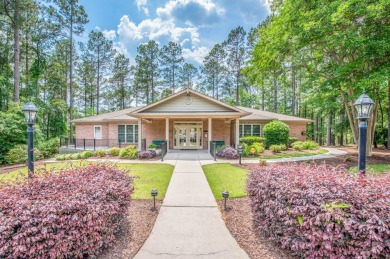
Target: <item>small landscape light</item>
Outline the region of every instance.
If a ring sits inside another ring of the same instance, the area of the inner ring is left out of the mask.
[[[153,207],[155,210],[155,199],[158,194],[158,191],[156,189],[152,189],[151,192],[151,196],[152,196],[154,201],[154,205]]]
[[[229,192],[226,190],[225,189],[222,193],[222,197],[224,198],[224,209],[226,212],[226,201],[229,196]]]

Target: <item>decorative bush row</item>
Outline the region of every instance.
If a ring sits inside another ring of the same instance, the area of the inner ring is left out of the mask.
[[[243,155],[246,156],[258,155],[265,152],[264,144],[263,144],[259,142],[254,142],[253,144],[249,145],[245,143],[242,143],[243,149]],[[252,147],[253,148],[255,149],[255,153],[252,154],[251,151]]]
[[[273,120],[265,125],[263,129],[264,136],[266,140],[266,147],[270,147],[272,145],[278,145],[283,144],[287,146],[288,146],[289,138],[289,128],[287,124],[281,121],[277,120]]]
[[[278,145],[271,145],[269,149],[273,152],[276,153],[280,153],[282,151],[287,150],[287,146],[285,144],[282,144]]]
[[[225,158],[230,159],[238,158],[238,153],[236,149],[232,147],[228,146],[229,147],[224,147],[222,148],[217,152],[217,156]]]
[[[157,155],[155,150],[142,150],[144,151],[140,151],[138,155],[138,157],[142,159],[143,158],[149,159],[152,158],[156,157],[156,155]]]
[[[248,193],[250,197],[256,232],[265,233],[273,240],[278,242],[285,248],[289,248],[298,256],[304,258],[390,258],[390,176],[371,178],[372,177],[363,178],[351,173],[341,167],[332,168],[325,165],[294,164],[263,167],[251,173],[248,183]]]
[[[115,239],[114,233],[119,230],[120,225],[130,204],[130,196],[133,191],[132,178],[116,167],[103,164],[92,164],[86,167],[67,169],[57,173],[46,172],[40,177],[18,185],[5,185],[0,191],[0,258],[84,258],[97,254],[104,248],[112,244]]]
[[[56,160],[60,161],[69,160],[73,160],[86,159],[90,157],[94,156],[94,154],[93,152],[88,150],[81,153],[67,154],[60,155],[56,156]]]
[[[255,143],[261,143],[264,147],[265,145],[265,141],[266,141],[264,137],[254,136],[245,136],[247,137],[242,137],[239,139],[241,144],[245,144],[249,146]]]
[[[303,142],[301,141],[297,141],[293,143],[292,146],[294,149],[295,150],[299,151],[304,150],[312,150],[317,148],[318,146],[318,144],[316,142],[312,141],[307,141]]]

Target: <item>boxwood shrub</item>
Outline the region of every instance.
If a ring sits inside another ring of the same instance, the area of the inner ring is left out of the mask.
[[[119,156],[119,154],[121,150],[119,147],[111,147],[108,151],[108,153],[112,156]]]
[[[289,142],[288,140],[289,146],[290,147],[292,147],[292,144],[300,140],[296,137],[289,137]]]
[[[11,164],[15,164],[26,163],[27,161],[27,145],[23,144],[18,144],[8,151],[6,158],[7,163]],[[37,161],[42,159],[44,157],[43,156],[39,149],[35,148],[34,149],[34,160]]]
[[[105,150],[101,149],[95,151],[95,155],[99,157],[105,157],[107,154]]]
[[[127,173],[113,166],[102,164],[92,164],[87,166],[61,170],[58,174],[47,172],[38,178],[16,185],[4,185],[0,190],[0,258],[86,258],[97,254],[104,248],[112,244],[115,240],[114,234],[118,231],[130,204],[130,196],[133,192],[132,179]]]
[[[265,125],[263,129],[264,136],[266,140],[266,147],[270,147],[272,145],[278,145],[283,144],[287,146],[288,146],[289,136],[289,128],[287,124],[279,120],[273,120]]]
[[[254,143],[259,143],[263,144],[264,147],[265,145],[265,139],[264,137],[254,136],[248,136],[244,137],[241,137],[240,139],[240,143],[243,144],[252,145]]]
[[[349,173],[344,167],[329,167],[323,164],[317,165],[302,163],[300,164],[274,165],[263,167],[251,172],[248,183],[248,191],[251,201],[255,230],[259,233],[265,233],[271,239],[280,243],[282,247],[291,249],[298,257],[305,258],[390,258],[390,174],[383,177],[364,177]]]

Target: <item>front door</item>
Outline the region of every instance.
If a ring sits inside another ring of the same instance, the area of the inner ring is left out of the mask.
[[[187,122],[185,123],[182,122],[178,123],[174,123],[174,148],[177,149],[202,149],[202,137],[203,127],[201,122]]]

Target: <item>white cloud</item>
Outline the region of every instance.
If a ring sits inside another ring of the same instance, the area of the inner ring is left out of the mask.
[[[179,7],[185,6],[191,3],[193,3],[197,4],[206,10],[206,12],[210,12],[215,11],[219,14],[223,14],[224,13],[224,9],[219,7],[211,1],[207,0],[171,0],[163,7],[158,7],[156,11],[157,15],[164,17],[171,17],[174,10],[175,9]]]
[[[159,17],[152,19],[146,19],[142,21],[137,25],[129,19],[128,15],[124,15],[121,19],[118,28],[118,34],[122,36],[126,40],[141,40],[143,39],[156,40],[160,37],[165,36],[169,37],[170,40],[174,41],[178,41],[187,35],[188,35],[193,45],[199,43],[199,34],[197,28],[193,27],[185,27],[187,28],[176,27],[173,19],[169,19],[165,20]]]
[[[147,7],[147,0],[135,0],[135,4],[137,5],[138,11],[143,10],[144,14],[147,16],[149,16],[149,9]]]
[[[191,59],[200,64],[202,64],[203,61],[205,57],[209,53],[210,49],[204,46],[200,47],[192,47],[191,49],[185,48],[182,49],[182,53],[184,58],[187,59]]]
[[[116,31],[114,30],[106,30],[102,31],[103,34],[106,39],[111,40],[112,40],[112,41],[116,39]]]

